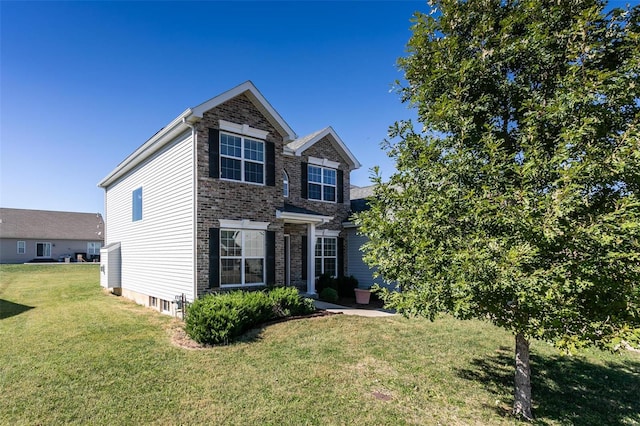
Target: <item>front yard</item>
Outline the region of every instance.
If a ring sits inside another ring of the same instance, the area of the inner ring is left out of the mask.
[[[239,343],[207,349],[186,349],[175,344],[179,321],[105,293],[98,286],[98,265],[13,266],[1,265],[0,276],[0,424],[271,424],[276,425],[329,424],[380,425],[425,424],[470,425],[514,424],[510,418],[513,336],[480,321],[458,322],[445,317],[433,323],[423,320],[406,320],[401,317],[367,318],[338,315],[283,322],[252,332]],[[535,413],[538,424],[640,424],[640,355],[630,352],[619,356],[592,350],[579,357],[564,357],[542,342],[532,344]]]

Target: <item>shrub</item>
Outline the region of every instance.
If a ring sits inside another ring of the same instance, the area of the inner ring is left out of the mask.
[[[267,292],[260,291],[248,292],[238,291],[208,295],[195,300],[186,310],[185,329],[189,337],[202,344],[227,344],[242,334],[250,328],[278,317],[307,314],[316,310],[312,300],[300,298],[297,289],[280,287]]]
[[[338,301],[338,293],[335,289],[328,287],[320,291],[319,298],[322,300],[327,302],[334,303]]]
[[[331,288],[337,291],[337,281],[327,273],[325,273],[318,276],[316,284],[316,291],[320,294],[323,290],[327,288]]]
[[[311,313],[315,311],[315,307],[312,300],[307,298],[303,298],[299,296],[298,291],[295,287],[278,287],[268,292],[268,295],[271,300],[275,317],[284,317],[298,315],[303,315]]]
[[[358,280],[352,275],[350,276],[344,276],[337,278],[337,286],[338,294],[342,297],[352,297],[354,293],[354,289],[358,287]]]
[[[243,313],[233,297],[229,294],[217,294],[215,295],[208,295],[196,300],[189,306],[186,317],[186,325],[185,330],[190,337],[199,343],[204,344],[225,344],[230,342],[234,338],[241,334],[246,324],[246,320]]]

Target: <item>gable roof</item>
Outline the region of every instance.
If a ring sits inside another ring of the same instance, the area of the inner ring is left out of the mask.
[[[202,118],[204,113],[231,99],[243,94],[247,96],[261,113],[265,116],[276,129],[285,136],[285,140],[292,140],[297,138],[296,134],[275,109],[271,105],[250,80],[246,82],[190,109],[193,117],[198,119]]]
[[[307,149],[327,136],[334,146],[342,155],[349,165],[349,169],[352,170],[359,168],[361,165],[346,145],[337,134],[333,128],[330,126],[301,138],[299,138],[285,145],[284,149],[285,153],[291,154],[299,156]]]
[[[4,208],[0,208],[0,238],[29,239],[56,240],[69,240],[102,241],[104,237],[104,222],[100,213],[84,213]]]
[[[258,90],[251,81],[247,81],[207,101],[186,110],[154,135],[124,160],[97,185],[100,187],[105,188],[162,148],[176,137],[190,130],[192,124],[200,120],[206,112],[231,99],[243,94],[247,96],[256,107],[269,121],[277,130],[283,133],[286,141],[296,139],[297,135]]]

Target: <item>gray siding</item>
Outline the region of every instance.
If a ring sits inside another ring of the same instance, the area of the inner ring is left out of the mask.
[[[70,255],[75,258],[75,253],[87,253],[88,247],[88,241],[49,239],[44,238],[40,239],[20,239],[4,238],[0,240],[0,263],[25,263],[37,258],[36,253],[36,244],[40,242],[52,244],[51,251],[51,259],[57,260],[62,255]],[[26,252],[23,254],[17,254],[17,241],[26,241]],[[101,240],[97,239],[91,242],[98,242],[102,245]]]
[[[121,246],[121,288],[167,300],[173,300],[175,296],[183,293],[192,301],[194,297],[194,188],[195,175],[193,141],[190,133],[179,137],[106,190],[106,245],[119,242]],[[132,221],[132,192],[142,186],[142,221]]]
[[[374,284],[378,284],[387,288],[392,289],[395,285],[385,285],[383,280],[380,278],[373,279],[373,274],[376,269],[370,269],[367,264],[363,262],[361,249],[360,248],[367,240],[366,236],[358,235],[356,228],[349,228],[346,230],[347,234],[347,275],[352,275],[357,278],[359,283],[358,286],[361,288],[368,288]]]

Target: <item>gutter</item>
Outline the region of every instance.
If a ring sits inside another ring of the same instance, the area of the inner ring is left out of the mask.
[[[108,175],[103,180],[98,183],[98,187],[106,189],[112,183],[130,171],[142,162],[160,150],[166,143],[185,131],[190,127],[187,123],[191,121],[192,111],[190,107],[170,123],[159,131],[146,142],[124,160]]]

